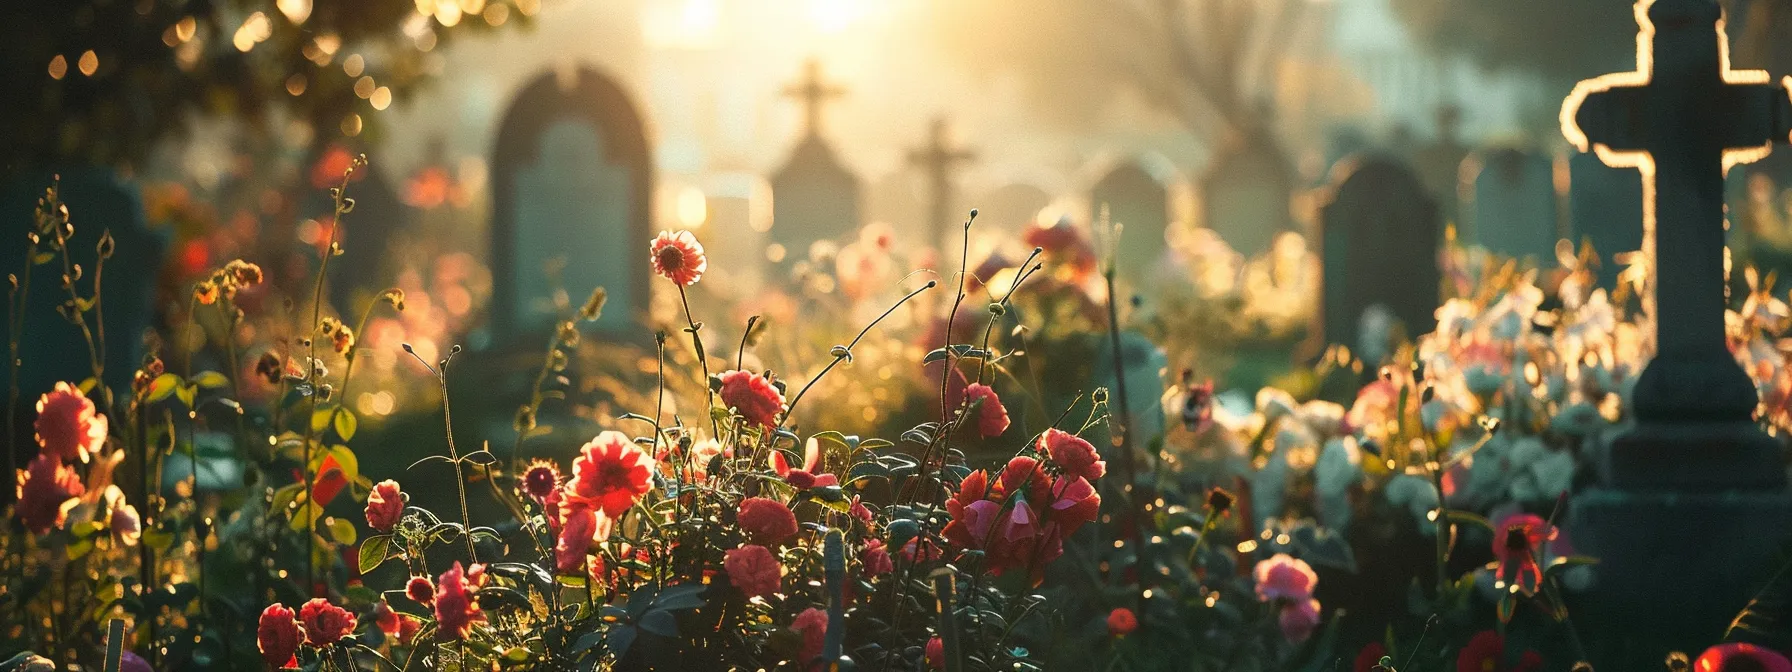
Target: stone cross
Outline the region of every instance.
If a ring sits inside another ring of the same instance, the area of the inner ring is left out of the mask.
[[[931,202],[925,227],[928,236],[926,245],[942,245],[942,239],[951,218],[953,199],[952,170],[958,163],[973,160],[976,153],[967,150],[955,149],[948,144],[947,123],[943,117],[936,117],[931,124],[927,146],[913,150],[909,154],[910,162],[926,171],[931,191]]]
[[[1756,388],[1728,351],[1725,338],[1725,243],[1723,179],[1728,167],[1758,159],[1787,138],[1792,122],[1792,99],[1762,71],[1731,71],[1721,9],[1713,0],[1638,0],[1634,8],[1639,27],[1636,71],[1610,74],[1581,82],[1565,100],[1560,117],[1564,136],[1581,151],[1594,151],[1609,166],[1639,168],[1643,181],[1644,215],[1643,250],[1654,276],[1652,300],[1645,291],[1645,307],[1656,320],[1656,354],[1639,379],[1633,398],[1639,429],[1614,448],[1608,479],[1620,485],[1744,485],[1751,479],[1785,482],[1776,458],[1769,469],[1759,441],[1745,429],[1757,405]],[[1687,460],[1685,447],[1693,447],[1710,459]]]
[[[819,135],[823,105],[830,99],[842,96],[847,92],[843,88],[825,83],[822,78],[820,62],[816,59],[812,58],[805,62],[803,81],[785,87],[783,95],[799,100],[804,107],[805,135]]]

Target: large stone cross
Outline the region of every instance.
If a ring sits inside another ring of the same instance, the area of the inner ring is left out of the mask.
[[[799,100],[804,107],[805,135],[819,135],[822,115],[822,107],[828,100],[845,94],[845,89],[825,83],[821,75],[821,68],[818,59],[811,58],[806,61],[803,78],[800,82],[784,87],[784,95]]]
[[[926,245],[943,245],[942,238],[951,217],[950,211],[953,199],[952,170],[959,163],[974,160],[975,154],[971,151],[953,148],[949,143],[946,119],[937,117],[932,121],[927,146],[910,151],[910,162],[926,171],[931,190],[931,201],[924,229],[928,234]]]
[[[1609,166],[1639,168],[1644,182],[1643,252],[1654,277],[1652,291],[1644,290],[1645,307],[1656,321],[1656,355],[1641,375],[1632,398],[1640,429],[1614,449],[1610,478],[1623,484],[1644,486],[1697,483],[1723,487],[1758,477],[1740,471],[1765,467],[1760,444],[1746,428],[1758,404],[1754,385],[1729,352],[1725,337],[1726,265],[1723,180],[1728,167],[1765,157],[1774,143],[1787,141],[1792,107],[1786,87],[1773,84],[1765,71],[1731,71],[1721,9],[1711,0],[1637,0],[1637,70],[1585,80],[1565,99],[1560,117],[1564,136],[1582,151],[1594,151]],[[1681,448],[1690,445],[1713,459],[1691,458]],[[1785,473],[1775,465],[1772,476],[1783,483]]]

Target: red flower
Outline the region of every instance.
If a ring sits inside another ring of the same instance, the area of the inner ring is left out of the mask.
[[[1727,643],[1712,647],[1703,652],[1695,662],[1693,668],[1694,672],[1743,672],[1748,671],[1771,672],[1792,672],[1792,661],[1782,654],[1747,643]]]
[[[302,605],[299,613],[300,619],[304,625],[307,643],[316,647],[330,646],[355,629],[357,623],[356,618],[349,612],[332,604],[326,598],[314,598]]]
[[[1377,672],[1374,668],[1380,664],[1380,659],[1388,654],[1385,647],[1381,642],[1371,642],[1360,650],[1353,663],[1352,672]]]
[[[651,243],[651,262],[656,273],[682,286],[694,285],[706,270],[707,262],[703,247],[689,231],[663,231]]]
[[[1137,630],[1138,622],[1134,612],[1129,609],[1122,607],[1112,610],[1107,618],[1107,626],[1111,637],[1123,637]]]
[[[1106,466],[1090,443],[1076,436],[1051,427],[1039,439],[1037,445],[1039,452],[1049,455],[1052,461],[1060,466],[1066,474],[1083,477],[1091,481],[1097,480],[1105,475]]]
[[[858,519],[862,522],[869,524],[873,519],[873,514],[869,508],[861,502],[859,495],[854,495],[849,506],[848,513],[853,517]]]
[[[784,397],[768,378],[742,370],[732,370],[720,375],[721,386],[720,395],[724,404],[737,412],[748,421],[770,428],[776,426],[778,414],[784,411]]]
[[[1526,650],[1519,657],[1518,663],[1508,668],[1502,665],[1504,655],[1505,641],[1499,633],[1490,630],[1481,632],[1473,636],[1466,646],[1458,654],[1456,672],[1534,672],[1540,668],[1543,662],[1540,654],[1533,650]]]
[[[406,588],[406,594],[412,601],[425,606],[433,605],[435,589],[433,583],[428,576],[414,576],[408,582]]]
[[[1268,559],[1259,562],[1252,571],[1256,585],[1256,593],[1261,601],[1273,601],[1280,600],[1294,602],[1310,599],[1318,579],[1317,575],[1306,562],[1288,555],[1278,553]]]
[[[457,561],[438,578],[434,602],[434,609],[438,627],[438,634],[444,638],[465,639],[470,633],[475,623],[485,620],[477,601],[476,593],[484,584],[484,565],[476,564],[463,571],[461,563]]]
[[[379,532],[391,532],[401,517],[405,506],[406,496],[400,491],[400,486],[396,481],[388,479],[377,484],[370,493],[365,507],[365,517],[370,527]]]
[[[584,565],[597,530],[599,513],[587,507],[562,509],[562,521],[555,548],[556,568],[561,575],[577,575]]]
[[[932,637],[927,642],[924,649],[924,657],[929,668],[935,670],[941,670],[945,669],[946,665],[942,639],[938,637]]]
[[[373,622],[379,630],[389,637],[398,634],[401,624],[401,615],[390,607],[386,601],[382,600],[374,606],[372,613]]]
[[[1537,562],[1537,553],[1544,541],[1555,537],[1555,531],[1540,516],[1520,513],[1502,518],[1495,527],[1496,532],[1492,550],[1495,556],[1496,588],[1504,589],[1508,586],[1517,586],[1519,591],[1527,595],[1533,595],[1539,588],[1543,576]]]
[[[804,466],[800,469],[792,468],[782,450],[770,450],[769,459],[772,469],[793,486],[801,489],[838,485],[838,480],[835,475],[824,472],[823,455],[817,439],[811,438],[806,442]]]
[[[796,535],[798,531],[797,522],[792,511],[782,503],[772,499],[761,497],[751,497],[743,500],[739,506],[738,519],[739,526],[755,544],[774,546]]]
[[[52,391],[43,395],[36,404],[38,415],[34,425],[36,440],[45,453],[57,456],[62,461],[87,461],[90,454],[96,454],[104,444],[108,431],[108,422],[105,416],[97,413],[94,403],[77,387],[64,382],[58,382]]]
[[[942,559],[943,554],[938,545],[929,540],[917,537],[911,539],[904,544],[902,554],[905,560],[912,563],[936,561]]]
[[[276,602],[266,607],[260,616],[257,633],[257,646],[264,660],[270,666],[278,668],[296,665],[295,655],[304,633],[292,610]]]
[[[1320,603],[1315,599],[1297,600],[1288,602],[1282,607],[1278,616],[1278,623],[1285,638],[1289,642],[1297,645],[1306,642],[1320,623]]]
[[[739,548],[727,551],[724,557],[724,568],[731,582],[747,596],[752,597],[767,595],[778,592],[781,587],[781,566],[770,550],[763,546],[753,545],[744,545]]]
[[[556,463],[552,461],[536,459],[532,461],[525,470],[522,482],[523,491],[539,503],[544,501],[550,494],[561,486],[561,476]]]
[[[591,507],[601,511],[611,519],[618,518],[651,489],[652,459],[623,434],[615,431],[604,431],[581,448],[581,454],[573,463],[574,476],[565,488],[567,503]]]
[[[893,571],[893,563],[883,542],[878,539],[871,539],[861,552],[860,558],[865,578],[871,578]]]
[[[59,529],[65,524],[68,511],[79,503],[78,496],[84,493],[85,489],[74,469],[62,463],[61,459],[50,453],[40,453],[23,473],[18,487],[15,513],[33,534],[42,535],[54,528]]]
[[[421,622],[416,618],[409,615],[400,615],[399,628],[396,635],[399,642],[406,644],[411,644],[421,627]]]
[[[1063,536],[1071,535],[1084,524],[1095,520],[1099,514],[1100,496],[1085,478],[1075,477],[1073,480],[1061,477],[1052,489],[1054,496],[1050,505],[1051,520],[1059,527]]]
[[[980,403],[978,414],[978,424],[979,434],[986,438],[998,436],[1005,432],[1010,423],[1007,411],[993,388],[979,383],[973,383],[964,388],[964,397],[967,403]]]
[[[791,629],[803,636],[803,646],[799,663],[805,669],[817,658],[821,655],[829,618],[825,611],[812,607],[800,613],[792,622]]]

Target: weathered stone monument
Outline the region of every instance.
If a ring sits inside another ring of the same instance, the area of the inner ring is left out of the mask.
[[[1438,109],[1436,118],[1437,136],[1433,142],[1418,149],[1412,156],[1412,163],[1421,181],[1439,206],[1440,214],[1445,222],[1460,225],[1459,200],[1461,188],[1461,165],[1471,150],[1457,137],[1462,113],[1456,105],[1444,105]]]
[[[1137,288],[1168,250],[1166,235],[1170,222],[1168,190],[1161,180],[1136,161],[1129,160],[1115,166],[1093,185],[1090,192],[1090,201],[1098,213],[1105,207],[1111,221],[1124,226],[1117,252],[1116,274],[1128,287]]]
[[[1473,180],[1470,240],[1498,254],[1519,259],[1531,259],[1544,266],[1553,263],[1555,243],[1559,240],[1556,198],[1553,183],[1553,165],[1547,157],[1514,147],[1504,147],[1481,153],[1475,158],[1480,170]]]
[[[787,259],[803,258],[813,243],[819,240],[839,238],[856,230],[859,224],[859,179],[841,163],[833,150],[821,135],[822,107],[827,100],[844,94],[844,90],[822,82],[819,61],[811,60],[806,63],[804,80],[785,89],[785,94],[800,101],[804,109],[804,133],[787,161],[771,177],[773,196],[773,219],[772,238],[788,251]]]
[[[492,261],[494,285],[491,319],[496,336],[543,331],[566,313],[556,305],[555,294],[565,292],[574,308],[596,286],[606,287],[610,301],[594,328],[603,334],[639,339],[638,319],[649,298],[648,244],[653,224],[651,159],[640,116],[617,82],[588,68],[568,68],[536,77],[517,95],[503,119],[495,145],[492,164]]]
[[[958,224],[964,220],[965,213],[957,213],[952,170],[962,163],[974,160],[975,152],[953,147],[949,141],[947,123],[944,117],[936,117],[931,123],[927,146],[911,150],[909,156],[910,163],[925,172],[930,189],[930,203],[923,229],[927,233],[923,241],[924,246],[948,249],[957,243],[948,244],[948,233],[956,237]]]
[[[1273,139],[1265,111],[1254,126],[1244,129],[1210,166],[1202,183],[1203,225],[1213,230],[1235,250],[1249,258],[1268,252],[1278,233],[1296,229],[1290,210],[1290,197],[1298,175]]]
[[[1377,328],[1365,329],[1365,316],[1389,315],[1401,322],[1408,337],[1428,332],[1434,327],[1440,280],[1437,258],[1442,226],[1438,209],[1413,171],[1394,158],[1370,156],[1340,166],[1341,177],[1321,215],[1322,284],[1321,321],[1326,342],[1342,343],[1365,354],[1385,350],[1388,335]]]
[[[1647,669],[1671,649],[1696,650],[1715,639],[1777,563],[1771,560],[1792,531],[1792,508],[1779,441],[1764,434],[1751,420],[1757,404],[1755,387],[1730,354],[1725,343],[1723,184],[1725,167],[1761,157],[1792,128],[1792,100],[1764,71],[1730,71],[1719,6],[1710,0],[1638,0],[1638,70],[1582,81],[1564,102],[1561,115],[1564,136],[1581,151],[1593,151],[1610,166],[1637,166],[1643,174],[1643,249],[1655,274],[1644,294],[1657,323],[1656,355],[1641,375],[1632,397],[1637,427],[1614,442],[1601,467],[1602,486],[1577,496],[1568,527],[1581,551],[1602,558],[1590,612],[1609,630],[1594,658],[1600,669]]]

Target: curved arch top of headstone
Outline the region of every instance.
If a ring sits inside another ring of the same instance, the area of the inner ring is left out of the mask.
[[[1388,156],[1368,155],[1342,161],[1334,170],[1335,181],[1321,215],[1321,250],[1323,262],[1322,317],[1326,339],[1362,349],[1358,332],[1362,314],[1374,306],[1382,306],[1405,324],[1409,337],[1428,332],[1435,326],[1434,310],[1439,303],[1441,274],[1436,259],[1442,236],[1438,207],[1415,172],[1404,161]]]
[[[556,317],[548,301],[553,290],[565,289],[575,307],[595,286],[605,286],[610,301],[596,328],[610,336],[632,333],[650,298],[647,249],[653,225],[653,163],[642,117],[630,94],[613,78],[585,65],[545,73],[528,81],[514,97],[503,115],[492,153],[492,260],[494,291],[490,320],[497,336],[547,329]],[[562,260],[558,283],[551,282],[545,268]]]

